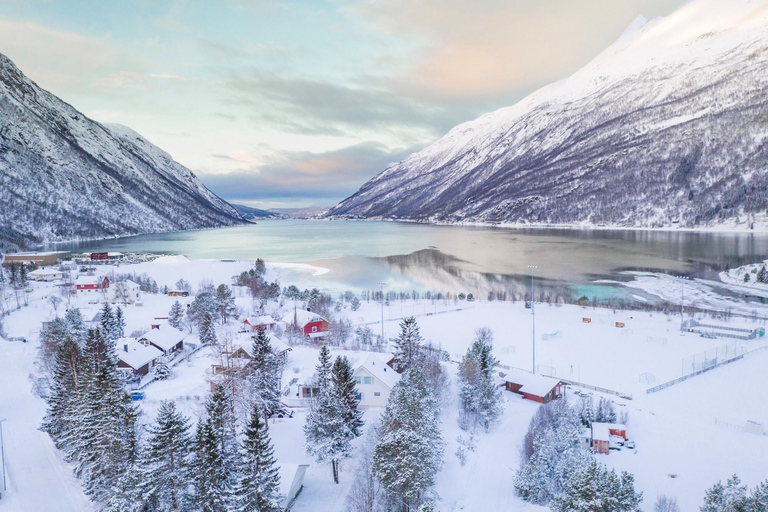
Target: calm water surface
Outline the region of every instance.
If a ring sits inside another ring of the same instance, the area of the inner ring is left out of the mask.
[[[329,268],[332,272],[312,278],[316,285],[332,289],[355,288],[377,288],[376,282],[385,281],[390,288],[444,291],[472,291],[481,296],[492,290],[520,291],[527,289],[532,271],[541,286],[581,293],[589,289],[591,281],[600,278],[627,279],[618,273],[624,270],[648,270],[706,276],[728,264],[732,266],[768,259],[768,234],[740,234],[603,230],[519,229],[449,226],[388,222],[269,220],[250,226],[138,236],[90,242],[59,244],[58,248],[75,251],[99,250],[182,254],[192,259],[262,259],[278,262],[302,262]],[[601,296],[621,296],[628,293],[624,288],[597,285]]]

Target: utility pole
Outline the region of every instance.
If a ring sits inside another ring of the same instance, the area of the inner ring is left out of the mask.
[[[2,497],[2,493],[7,490],[6,482],[5,469],[4,450],[3,437],[2,424],[8,418],[0,419],[0,473],[2,473],[2,487],[0,490],[0,500]]]
[[[534,277],[533,273],[538,267],[535,265],[528,265],[528,268],[531,269],[531,301],[532,323],[532,364],[533,366],[532,373],[536,375],[536,359],[535,336],[535,312],[534,289]]]
[[[384,291],[383,293],[385,283],[383,282],[378,282],[381,288],[381,342],[383,345],[384,341]]]
[[[690,278],[686,276],[677,276],[681,281],[681,316],[680,329],[681,333],[684,332],[684,280],[689,280]]]

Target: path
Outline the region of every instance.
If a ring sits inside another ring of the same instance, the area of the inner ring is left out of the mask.
[[[33,367],[35,349],[32,343],[8,342],[0,338],[0,419],[7,419],[3,423],[3,432],[8,490],[0,501],[0,509],[4,512],[38,512],[42,511],[81,512],[93,510],[92,505],[82,491],[79,483],[73,476],[69,467],[64,463],[49,437],[38,429],[45,410],[45,403],[33,395],[28,377]]]

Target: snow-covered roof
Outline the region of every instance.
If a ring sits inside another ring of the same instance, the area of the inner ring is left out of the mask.
[[[261,326],[275,324],[277,321],[269,315],[263,315],[255,317],[250,317],[246,318],[245,322],[247,322],[252,326]]]
[[[278,337],[271,333],[266,333],[271,347],[274,353],[279,354],[285,351],[292,350],[289,346]],[[253,337],[249,335],[240,338],[238,344],[237,342],[238,347],[234,347],[235,349],[242,348],[251,358],[253,354],[251,352],[253,344]]]
[[[505,369],[499,370],[505,381],[521,385],[521,391],[535,396],[544,397],[560,382],[556,379],[537,374],[533,374],[529,372],[515,368],[507,370]]]
[[[87,276],[81,275],[77,277],[75,284],[78,285],[101,285],[104,279],[104,276]]]
[[[55,269],[47,268],[40,268],[29,273],[30,276],[39,276],[56,275],[60,275],[63,273],[60,271]]]
[[[295,317],[297,327],[302,327],[311,322],[327,320],[319,314],[301,309],[298,309],[283,316],[283,321],[293,326]]]
[[[605,441],[609,441],[611,436],[610,430],[626,430],[626,426],[622,424],[603,423],[597,422],[592,422],[592,438],[596,440]]]
[[[150,330],[138,337],[139,340],[144,339],[156,345],[166,351],[171,349],[185,338],[186,334],[182,331],[166,323],[162,323],[156,328]]]
[[[126,280],[121,283],[126,287],[129,288],[136,289],[141,288],[139,284],[131,280]]]
[[[356,363],[353,368],[353,375],[357,375],[360,370],[364,369],[380,380],[391,389],[399,381],[401,377],[395,370],[387,365],[387,361],[391,359],[391,356],[377,353],[369,353],[368,355]],[[389,358],[385,361],[382,355]]]
[[[163,355],[163,352],[154,346],[145,346],[136,340],[128,338],[121,338],[117,340],[115,349],[119,359],[134,369],[138,369]]]
[[[304,476],[309,465],[305,464],[278,464],[278,472],[280,479],[279,490],[279,494],[284,497],[282,508],[286,509],[290,502],[297,495],[303,484]]]

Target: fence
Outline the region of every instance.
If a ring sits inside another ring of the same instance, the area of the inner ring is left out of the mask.
[[[544,341],[552,339],[558,339],[562,337],[562,333],[559,331],[557,331],[553,333],[545,333],[541,335],[541,339]]]
[[[763,346],[748,352],[743,353],[732,358],[715,364],[681,377],[672,380],[646,390],[646,394],[654,393],[676,384],[684,381],[716,368],[726,365],[744,358],[746,355],[768,348],[768,346]]]
[[[728,345],[723,345],[718,347],[694,354],[690,356],[683,358],[681,366],[681,374],[692,373],[714,366],[744,354],[747,350],[742,346],[732,347]]]

